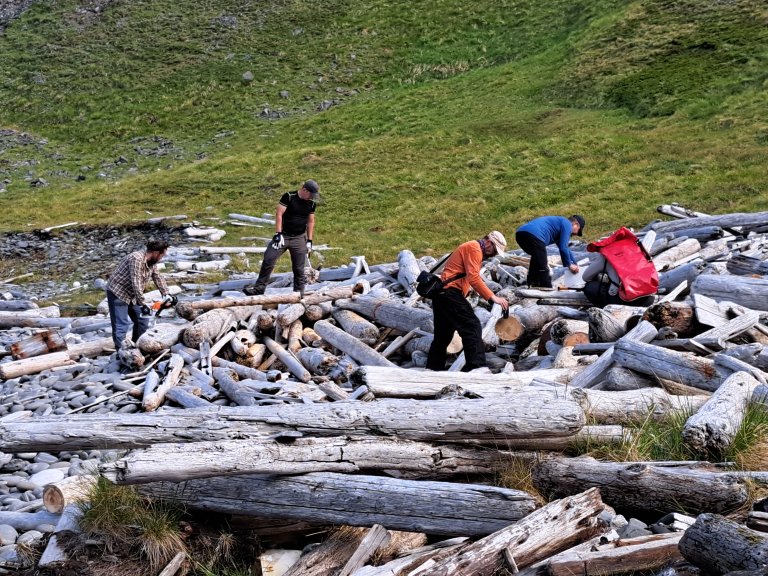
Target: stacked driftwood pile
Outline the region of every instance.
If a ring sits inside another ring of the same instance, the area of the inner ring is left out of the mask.
[[[361,526],[301,557],[287,574],[428,575],[489,574],[504,566],[511,573],[596,574],[658,569],[683,560],[716,573],[760,567],[768,543],[760,534],[722,516],[749,506],[754,484],[768,481],[766,472],[733,472],[726,466],[701,462],[605,462],[562,455],[575,442],[631,442],[626,423],[676,414],[688,416],[682,439],[697,454],[722,452],[732,442],[750,402],[763,402],[766,396],[768,285],[768,213],[709,216],[669,206],[660,209],[676,220],[652,223],[639,233],[659,270],[662,290],[654,306],[592,308],[579,290],[532,291],[523,287],[526,257],[512,251],[488,263],[483,272],[490,287],[511,302],[509,318],[476,302],[491,369],[464,373],[459,341],[452,343],[453,360],[448,372],[423,371],[432,331],[432,311],[413,291],[416,275],[435,262],[403,250],[395,263],[371,266],[359,256],[348,267],[314,270],[304,298],[290,291],[290,274],[278,274],[263,296],[245,296],[240,290],[254,278],[235,278],[212,285],[179,282],[177,314],[163,318],[120,358],[109,350],[108,319],[102,314],[83,319],[64,318],[21,298],[0,302],[0,325],[7,358],[1,363],[0,448],[6,455],[0,523],[39,534],[76,527],[77,506],[69,505],[94,467],[114,482],[139,485],[142,493],[177,501],[189,508],[257,518],[269,530],[284,522],[299,526]],[[489,484],[520,465],[530,470],[535,490],[553,500],[543,506],[538,495]],[[244,249],[173,250],[168,260],[185,262]],[[41,564],[60,562],[65,554],[52,537]],[[0,563],[20,566],[19,550],[0,550]],[[552,267],[559,284],[574,284],[559,266]],[[760,530],[765,514],[753,511],[749,525]],[[55,506],[43,513],[45,484]],[[588,263],[583,245],[573,248]]]

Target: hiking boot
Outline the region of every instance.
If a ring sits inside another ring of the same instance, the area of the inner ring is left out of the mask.
[[[247,286],[243,288],[243,291],[246,295],[251,296],[263,295],[265,291],[265,287],[260,287],[255,284]]]

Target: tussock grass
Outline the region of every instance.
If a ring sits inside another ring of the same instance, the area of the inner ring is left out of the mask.
[[[114,485],[103,477],[99,477],[90,493],[88,501],[82,504],[83,515],[80,524],[85,533],[102,539],[108,550],[133,555],[145,562],[155,571],[162,568],[180,551],[186,551],[186,546],[179,529],[179,521],[183,513],[180,509],[165,503],[144,498],[138,494],[134,487]]]

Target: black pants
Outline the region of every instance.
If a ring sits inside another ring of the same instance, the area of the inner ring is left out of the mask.
[[[250,286],[249,292],[255,294],[263,294],[278,259],[286,250],[290,252],[293,274],[293,287],[294,291],[303,292],[306,283],[305,272],[306,261],[308,252],[306,234],[296,236],[284,236],[285,245],[278,249],[273,248],[271,243],[268,244],[257,281]]]
[[[486,366],[485,349],[482,339],[482,328],[469,303],[458,289],[452,288],[441,292],[432,300],[434,319],[434,339],[429,351],[426,367],[431,370],[440,371],[446,369],[447,348],[453,338],[454,332],[458,331],[462,340],[465,358],[464,372],[480,367]]]
[[[531,256],[527,278],[527,283],[529,287],[538,287],[551,288],[552,284],[547,257],[547,251],[546,246],[543,241],[528,232],[522,231],[518,231],[515,236],[517,244],[528,254]]]
[[[584,287],[583,291],[585,295],[594,306],[602,308],[609,304],[618,304],[642,307],[647,307],[652,305],[655,301],[655,295],[644,296],[628,302],[620,298],[618,294],[610,294],[611,283],[595,279],[587,282]]]

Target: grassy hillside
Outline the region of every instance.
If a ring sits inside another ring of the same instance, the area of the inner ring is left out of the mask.
[[[516,226],[536,214],[583,212],[590,238],[623,224],[640,225],[656,217],[656,204],[677,201],[710,212],[765,209],[767,160],[768,10],[757,0],[708,3],[665,0],[627,1],[437,0],[395,3],[380,0],[280,0],[256,3],[182,0],[102,1],[88,4],[68,1],[37,4],[0,35],[0,129],[16,129],[47,140],[44,145],[0,148],[0,179],[8,178],[2,230],[47,226],[70,220],[109,222],[182,212],[201,219],[228,214],[272,212],[280,193],[310,176],[320,181],[324,198],[318,217],[317,240],[342,248],[331,260],[346,261],[351,254],[366,253],[371,261],[391,259],[406,246],[418,253],[447,251],[457,243],[497,227],[511,240]],[[43,177],[50,185],[31,189],[28,178]],[[222,243],[234,243],[241,231],[234,228]]]

